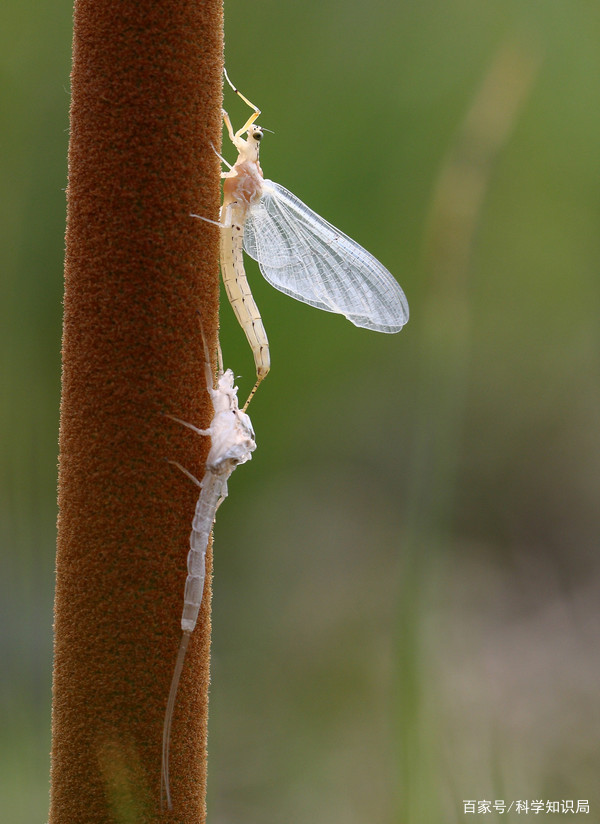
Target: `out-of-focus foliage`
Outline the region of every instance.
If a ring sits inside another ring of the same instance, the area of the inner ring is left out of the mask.
[[[397,824],[463,821],[462,799],[588,799],[597,818],[598,660],[599,426],[600,8],[596,3],[427,0],[417,3],[259,2],[226,4],[226,60],[233,81],[263,110],[263,170],[372,251],[398,277],[409,299],[412,320],[396,337],[360,331],[343,319],[298,304],[265,284],[251,261],[247,267],[272,345],[273,370],[250,408],[259,446],[253,461],[234,477],[216,529],[213,680],[211,703],[209,818],[215,824],[287,822]],[[47,808],[54,533],[71,10],[67,3],[30,6],[9,1],[0,27],[1,351],[0,557],[1,561],[0,809],[10,824],[44,822]],[[253,383],[252,358],[227,302],[223,302],[222,341],[226,364],[240,373],[241,396]],[[226,105],[236,124],[247,114],[244,105],[227,92]]]

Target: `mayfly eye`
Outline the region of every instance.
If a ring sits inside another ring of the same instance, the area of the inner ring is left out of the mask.
[[[255,140],[260,141],[262,138],[263,137],[263,133],[259,131],[256,131],[253,136]]]

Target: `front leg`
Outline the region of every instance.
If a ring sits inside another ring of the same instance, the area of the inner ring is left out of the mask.
[[[230,79],[225,68],[224,69],[224,75],[228,83],[233,90],[249,107],[253,109],[253,114],[248,119],[246,123],[233,136],[233,130],[229,121],[228,130],[231,139],[234,144],[237,145],[236,140],[240,138],[243,133],[247,131],[260,115],[261,111],[246,97],[234,85]],[[226,120],[229,120],[228,115]]]

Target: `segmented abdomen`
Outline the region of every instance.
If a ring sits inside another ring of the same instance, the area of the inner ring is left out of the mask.
[[[202,481],[200,494],[196,506],[190,538],[190,549],[187,559],[188,574],[185,585],[184,596],[184,604],[181,624],[183,632],[191,632],[195,628],[202,599],[205,577],[205,566],[207,545],[220,499],[226,491],[226,478],[218,475],[211,471],[207,471]]]
[[[243,225],[234,209],[231,209],[231,217],[232,225],[221,229],[220,250],[220,259],[223,282],[230,302],[238,320],[245,333],[253,352],[258,378],[264,378],[270,369],[270,361],[268,340],[258,308],[250,290],[243,264],[242,250],[243,234]]]

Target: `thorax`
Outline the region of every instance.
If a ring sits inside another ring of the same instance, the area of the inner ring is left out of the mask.
[[[263,174],[258,160],[239,160],[224,179],[223,188],[223,207],[236,203],[245,211],[251,205],[259,200],[262,194],[263,186]]]

